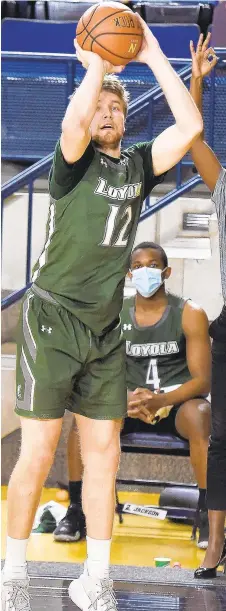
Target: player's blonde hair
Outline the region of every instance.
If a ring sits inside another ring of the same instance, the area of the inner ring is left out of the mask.
[[[128,109],[128,105],[130,97],[129,91],[126,88],[122,83],[119,78],[119,77],[113,74],[105,74],[101,90],[108,91],[109,91],[118,95],[118,96],[121,100],[123,104],[123,106],[125,117],[127,116]]]

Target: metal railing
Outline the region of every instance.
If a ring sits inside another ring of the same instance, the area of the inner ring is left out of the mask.
[[[1,187],[1,218],[2,222],[1,231],[3,231],[4,203],[5,199],[9,197],[23,187],[28,185],[28,212],[27,235],[26,264],[26,270],[25,281],[26,285],[29,283],[31,275],[31,254],[32,232],[33,195],[33,187],[34,181],[50,169],[53,157],[53,153],[52,153],[8,181]]]
[[[28,218],[27,241],[26,272],[26,285],[19,290],[15,291],[1,301],[1,309],[3,310],[12,305],[22,297],[30,285],[31,251],[32,229],[32,220],[33,190],[32,192],[34,177],[29,181],[29,195]],[[140,221],[141,221],[158,212],[179,197],[190,191],[203,181],[199,175],[187,181],[183,185],[178,188],[173,189],[170,193],[161,198],[154,204],[150,206],[149,199],[146,202],[145,208],[140,215]],[[12,184],[10,188],[8,183],[12,183],[14,179],[3,186],[4,193],[7,193],[7,198],[10,194],[14,193]],[[46,160],[42,160],[42,168],[48,169],[52,160],[52,156],[44,159]],[[20,178],[20,185],[27,184],[24,177],[22,181],[22,172]],[[39,166],[39,162],[34,165]],[[32,169],[34,169],[33,165]]]
[[[45,87],[46,78],[57,79],[62,82],[64,103],[61,109],[63,115],[67,105],[69,96],[73,93],[76,84],[80,82],[84,72],[75,55],[71,54],[31,53],[27,52],[3,51],[1,55],[2,57],[2,75],[4,84],[4,76],[9,87],[14,86],[14,79],[19,84],[21,77],[25,91],[29,84],[29,79],[39,77],[39,81]],[[152,110],[152,106],[159,98],[154,96],[162,93],[159,85],[153,86],[153,82],[149,84],[148,79],[148,75],[151,71],[145,65],[137,64],[136,68],[137,78],[134,77],[132,70],[136,70],[132,63],[127,72],[123,73],[122,80],[129,86],[139,80],[147,87],[151,87],[148,91],[131,102],[131,112],[130,117],[149,106],[149,114],[150,118],[148,122],[149,134],[147,139],[152,139],[152,126],[151,122]],[[11,128],[11,120],[6,118],[5,121],[5,131],[10,130],[10,140],[11,144],[8,151],[6,144],[7,140],[3,136],[2,149],[2,156],[4,160],[10,159],[30,161],[34,161],[46,154],[39,155],[39,145],[35,151],[32,146],[26,148],[26,155],[24,152],[23,145],[20,149],[24,137],[21,133],[21,140],[18,133],[17,138],[18,142],[14,140]],[[185,78],[185,83],[190,77],[190,67],[191,61],[187,58],[170,58],[171,64],[177,69],[180,76]],[[58,137],[58,127],[60,131],[60,121],[59,126],[54,125],[52,133],[50,135],[52,142],[56,141]],[[6,90],[6,104],[9,104],[10,96],[10,90]],[[15,110],[9,109],[9,117],[13,116]],[[3,99],[3,124],[4,122],[4,109],[8,107],[4,105]],[[185,70],[180,70],[181,66],[186,66]],[[31,130],[30,122],[27,128]],[[8,61],[10,68],[7,70]],[[46,153],[51,152],[47,148]],[[43,103],[45,99],[44,94]]]
[[[35,180],[49,170],[53,159],[53,153],[51,153],[3,185],[1,191],[2,227],[3,229],[4,203],[5,199],[10,196],[21,188],[28,186],[28,212],[27,235],[26,263],[25,286],[2,300],[2,310],[11,305],[21,298],[29,285],[31,277],[31,255],[32,233],[33,193],[33,185]],[[202,182],[200,176],[196,176],[181,185],[181,171],[182,165],[191,165],[192,161],[182,160],[177,166],[176,179],[176,188],[164,197],[159,199],[155,204],[150,206],[149,199],[146,200],[145,205],[140,217],[141,221],[157,212],[180,196],[189,191]],[[152,107],[154,103],[161,99],[164,95],[160,87],[157,85],[134,100],[129,105],[128,119],[135,114],[143,111],[149,105],[149,112],[152,113]],[[181,65],[186,62],[190,64],[177,72],[185,82],[190,79],[191,73],[191,66],[189,61],[182,58],[178,59],[173,58],[171,61],[175,65]],[[70,86],[68,89],[69,93],[73,90],[74,78],[73,66],[75,61],[74,56],[63,56],[70,67],[68,79]],[[215,86],[215,71],[213,71],[211,78],[211,100],[214,106]],[[3,56],[17,56],[25,55],[31,59],[42,54],[25,54],[3,53]],[[212,143],[214,124],[213,120],[213,127],[208,140]],[[221,58],[226,57],[226,49],[220,51]],[[47,56],[45,55],[45,59],[52,59],[51,55]],[[60,60],[63,55],[59,55]]]
[[[62,111],[62,117],[66,107],[68,98],[72,93],[76,83],[80,82],[83,72],[74,54],[64,54],[13,52],[2,52],[2,73],[10,82],[15,80],[15,75],[25,77],[38,76],[40,70],[40,80],[44,76],[44,81],[53,74],[61,80],[63,76],[64,100]],[[160,87],[156,84],[143,94],[132,101],[129,106],[129,119],[138,113],[148,110],[147,131],[144,139],[152,139],[156,134],[154,128],[156,122],[153,118],[155,106],[165,97]],[[18,145],[10,131],[10,142],[14,143],[12,151],[4,149],[4,136],[2,146],[3,150],[2,154],[4,159],[14,159],[30,161],[37,159],[45,154],[45,150],[39,155],[40,148],[34,149],[34,144],[31,145],[29,157],[29,142],[24,153],[24,143],[20,151],[19,141],[23,143],[23,136],[19,137],[17,133]],[[215,95],[216,91],[215,80],[216,71],[212,71],[210,79],[210,85],[208,85],[208,93],[204,89],[204,96],[208,94],[208,107],[212,111],[208,111],[208,124],[205,131],[208,143],[214,148],[214,124],[217,123],[215,113]],[[187,58],[169,58],[172,64],[185,83],[189,82],[191,74],[191,60]],[[128,85],[139,80],[148,86],[147,73],[143,65],[137,63],[136,72],[136,79],[133,75],[134,65],[132,63],[128,72],[123,73],[122,79]],[[60,119],[58,127],[55,123],[49,138],[50,151],[60,132]],[[177,186],[180,185],[181,166],[192,165],[192,161],[186,156],[181,162],[177,175]],[[225,67],[226,49],[216,49],[220,61],[217,67],[221,66]],[[9,61],[10,68],[7,78],[7,68],[4,73],[4,61]],[[223,165],[226,161],[225,147],[223,147],[225,159],[219,158]],[[158,118],[158,129],[162,131],[161,124]],[[170,119],[170,111],[166,118]],[[3,117],[5,107],[3,102]],[[30,123],[28,129],[32,129]],[[5,127],[7,131],[7,121]],[[9,91],[6,97],[10,95]],[[219,132],[219,124],[217,127]],[[48,146],[46,152],[48,153]]]

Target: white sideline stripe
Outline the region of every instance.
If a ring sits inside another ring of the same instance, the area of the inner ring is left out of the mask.
[[[23,347],[22,348],[22,352],[25,363],[28,371],[32,380],[31,395],[31,400],[30,411],[33,411],[34,407],[33,403],[34,399],[34,398],[35,380],[30,369],[28,362],[25,355]]]
[[[30,300],[35,296],[33,295],[29,295],[27,299],[27,308],[25,314],[26,321],[29,333],[35,349],[35,351],[37,347],[31,330],[28,319],[28,312],[30,304]]]

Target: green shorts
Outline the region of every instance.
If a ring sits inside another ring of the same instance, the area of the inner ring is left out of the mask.
[[[30,289],[26,294],[23,300],[19,324],[19,339],[17,347],[16,400],[16,406],[15,410],[18,415],[38,419],[54,419],[63,417],[66,408],[70,411],[93,419],[108,420],[124,418],[127,410],[126,384],[125,347],[119,322],[115,326],[101,337],[96,336],[82,322],[51,298],[47,300],[38,295],[35,288]]]

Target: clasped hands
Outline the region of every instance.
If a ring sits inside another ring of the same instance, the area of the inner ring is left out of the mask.
[[[134,418],[138,418],[143,421],[150,424],[154,418],[156,413],[163,405],[163,395],[158,392],[156,393],[144,388],[138,388],[134,391],[128,391],[127,396],[127,416]]]

